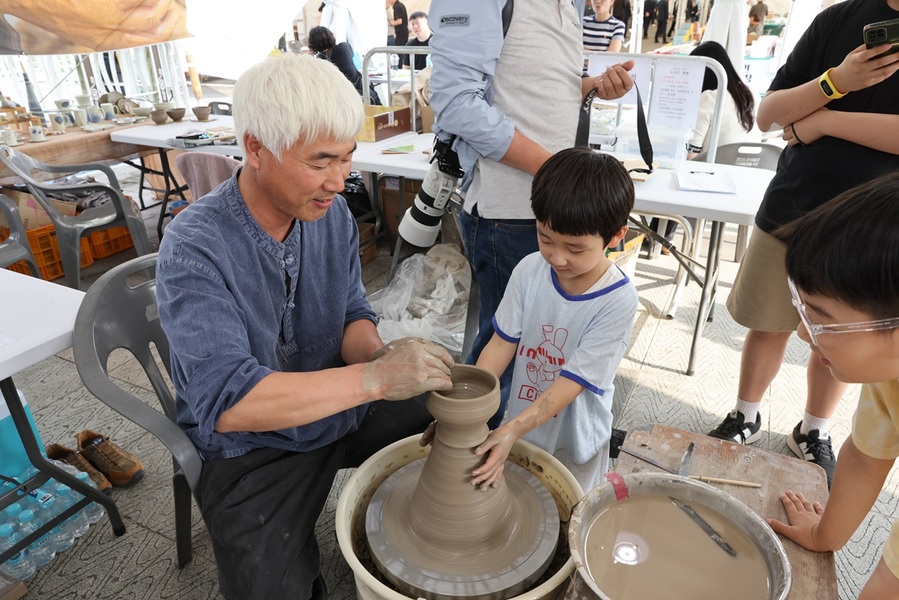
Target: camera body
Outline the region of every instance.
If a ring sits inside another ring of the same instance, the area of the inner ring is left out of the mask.
[[[865,26],[863,30],[863,34],[865,45],[868,49],[888,44],[892,44],[892,48],[884,55],[899,52],[899,19],[893,19],[884,21],[872,23]]]

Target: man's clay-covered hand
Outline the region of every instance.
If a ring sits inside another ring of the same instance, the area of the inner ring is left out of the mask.
[[[451,389],[452,385],[450,371],[454,361],[446,350],[433,342],[411,338],[405,338],[396,345],[363,367],[362,386],[370,400],[384,399],[391,400],[407,399],[422,393],[430,391]]]

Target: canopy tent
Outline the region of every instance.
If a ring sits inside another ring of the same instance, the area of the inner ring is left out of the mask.
[[[80,54],[136,47],[166,42],[188,36],[185,0],[83,0],[76,3],[66,0],[43,0],[39,2],[5,2],[0,5],[0,54]]]

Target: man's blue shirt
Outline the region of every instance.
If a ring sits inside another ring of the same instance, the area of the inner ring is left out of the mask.
[[[376,320],[361,283],[357,226],[343,199],[338,196],[324,218],[313,222],[295,222],[283,244],[276,241],[260,228],[248,211],[237,185],[238,173],[178,215],[167,228],[160,249],[157,271],[157,298],[162,326],[171,344],[172,379],[177,393],[177,420],[206,460],[237,457],[257,448],[272,447],[295,451],[308,451],[329,444],[357,428],[368,407],[364,404],[304,426],[276,431],[220,433],[214,430],[219,417],[243,398],[261,379],[274,372],[308,372],[344,366],[341,351],[344,329],[358,319]],[[297,402],[302,402],[304,390],[296,389]]]

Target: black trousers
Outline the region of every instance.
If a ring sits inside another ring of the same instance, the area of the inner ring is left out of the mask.
[[[314,583],[320,574],[320,556],[315,534],[315,526],[339,469],[356,467],[373,454],[392,442],[423,431],[432,418],[425,408],[423,396],[405,401],[381,401],[372,404],[358,430],[327,446],[308,452],[297,453],[278,449],[258,449],[238,458],[206,462],[203,467],[199,493],[202,515],[210,533],[219,575],[220,592],[227,600],[276,600],[282,598],[301,600],[323,598],[322,583]]]

